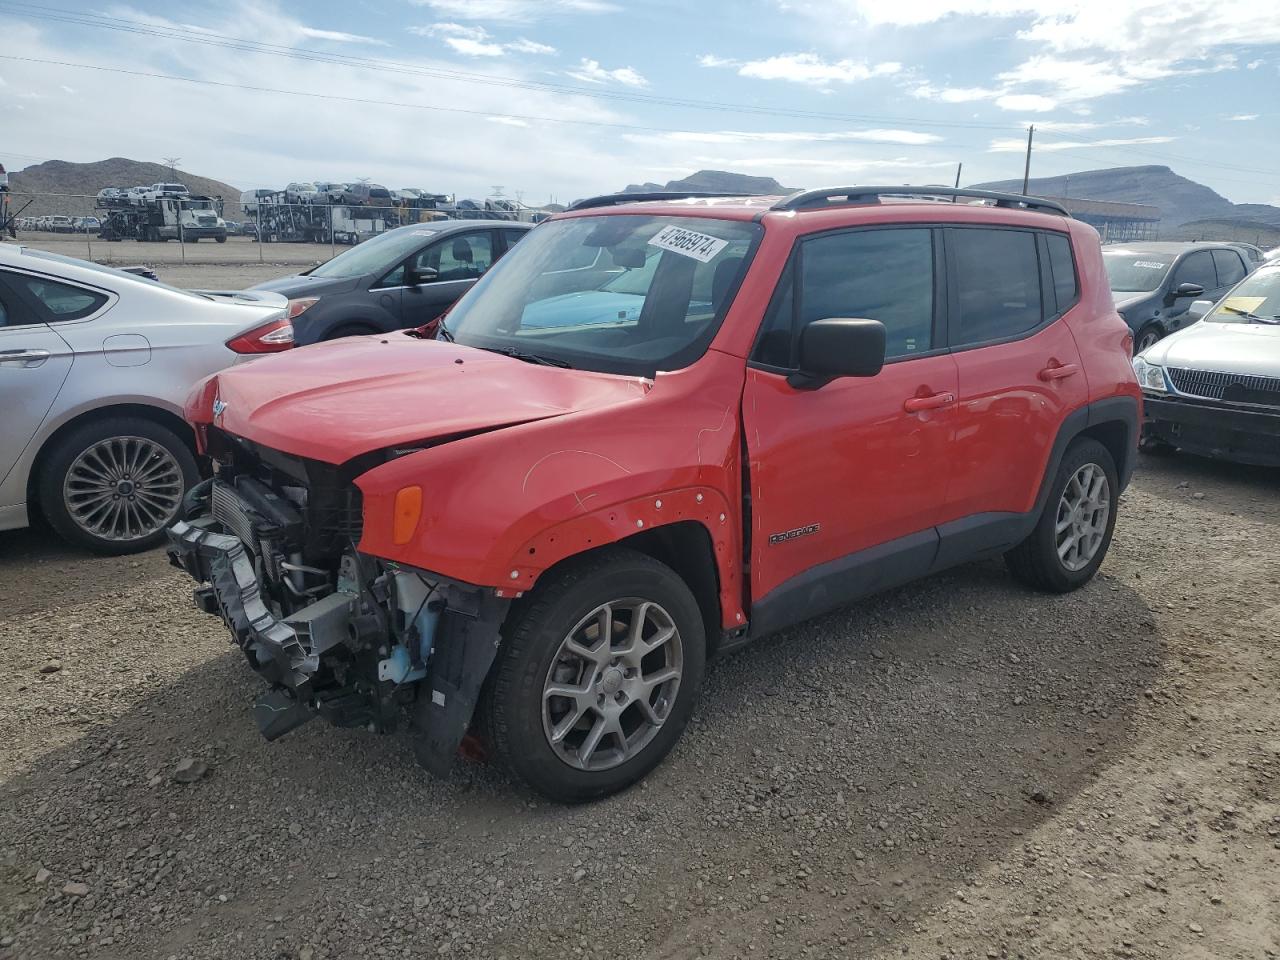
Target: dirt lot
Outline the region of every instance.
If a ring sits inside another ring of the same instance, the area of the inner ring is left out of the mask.
[[[271,745],[259,740],[246,708],[259,686],[216,622],[189,607],[189,586],[157,553],[116,561],[86,559],[39,532],[0,534],[0,956],[42,958],[630,957],[1096,957],[1259,958],[1280,955],[1280,659],[1280,474],[1183,458],[1145,461],[1124,500],[1113,551],[1093,585],[1066,598],[1026,593],[995,563],[977,564],[833,614],[752,647],[712,669],[698,715],[675,754],[641,787],[597,805],[567,809],[535,800],[486,765],[466,765],[446,784],[414,767],[406,735],[383,738],[311,724]],[[171,776],[185,758],[209,765],[203,779],[181,784]]]
[[[161,281],[178,287],[204,289],[239,289],[309,267],[349,248],[324,244],[273,243],[261,245],[247,237],[230,237],[224,245],[208,240],[182,245],[175,243],[105,242],[92,237],[38,233],[22,233],[19,242],[34,248],[114,266],[145,264],[153,267]]]

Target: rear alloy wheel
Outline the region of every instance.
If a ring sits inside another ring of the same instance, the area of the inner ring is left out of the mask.
[[[1091,579],[1104,559],[1111,540],[1116,519],[1116,499],[1119,487],[1114,461],[1107,449],[1096,440],[1085,438],[1074,441],[1065,452],[1054,479],[1049,496],[1034,530],[1025,541],[1006,554],[1006,562],[1013,575],[1030,585],[1056,592],[1067,592],[1078,588]]]
[[[1135,338],[1134,345],[1134,355],[1136,356],[1149,348],[1162,339],[1162,334],[1160,328],[1154,324],[1148,324],[1141,329]]]
[[[580,802],[612,794],[643,778],[667,755],[686,726],[701,685],[705,663],[705,633],[698,605],[687,586],[671,569],[644,554],[617,548],[569,565],[536,589],[523,608],[513,612],[486,697],[484,720],[501,760],[536,790],[557,801]]]
[[[124,554],[151,548],[163,540],[165,530],[177,517],[185,491],[198,479],[198,469],[188,446],[169,429],[143,419],[121,417],[89,424],[66,436],[51,453],[42,473],[42,506],[51,524],[65,539],[103,554]]]

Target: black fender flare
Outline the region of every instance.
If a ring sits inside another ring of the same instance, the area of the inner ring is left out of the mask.
[[[1119,424],[1124,434],[1123,449],[1126,455],[1117,459],[1116,466],[1121,493],[1127,487],[1134,469],[1141,422],[1141,409],[1139,400],[1132,396],[1116,396],[1098,400],[1077,409],[1064,419],[1050,453],[1032,514],[1038,518],[1051,492],[1051,485],[1067,448],[1071,442],[1092,429],[1105,424]]]

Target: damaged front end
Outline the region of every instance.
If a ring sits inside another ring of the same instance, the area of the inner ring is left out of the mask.
[[[196,579],[195,604],[204,611],[221,617],[250,664],[271,686],[255,701],[254,716],[263,735],[272,741],[318,715],[340,726],[392,732],[407,710],[415,718],[417,757],[433,774],[446,775],[469,725],[482,683],[495,656],[507,603],[494,592],[358,553],[362,505],[353,478],[381,460],[337,466],[292,457],[222,434],[214,439],[222,447],[217,474],[189,492],[184,519],[169,529],[169,560]]]

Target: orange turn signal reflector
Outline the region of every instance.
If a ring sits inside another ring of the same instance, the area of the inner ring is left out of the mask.
[[[422,487],[414,485],[402,488],[397,492],[394,503],[393,538],[395,544],[400,545],[408,543],[417,527],[421,515],[422,503]]]

